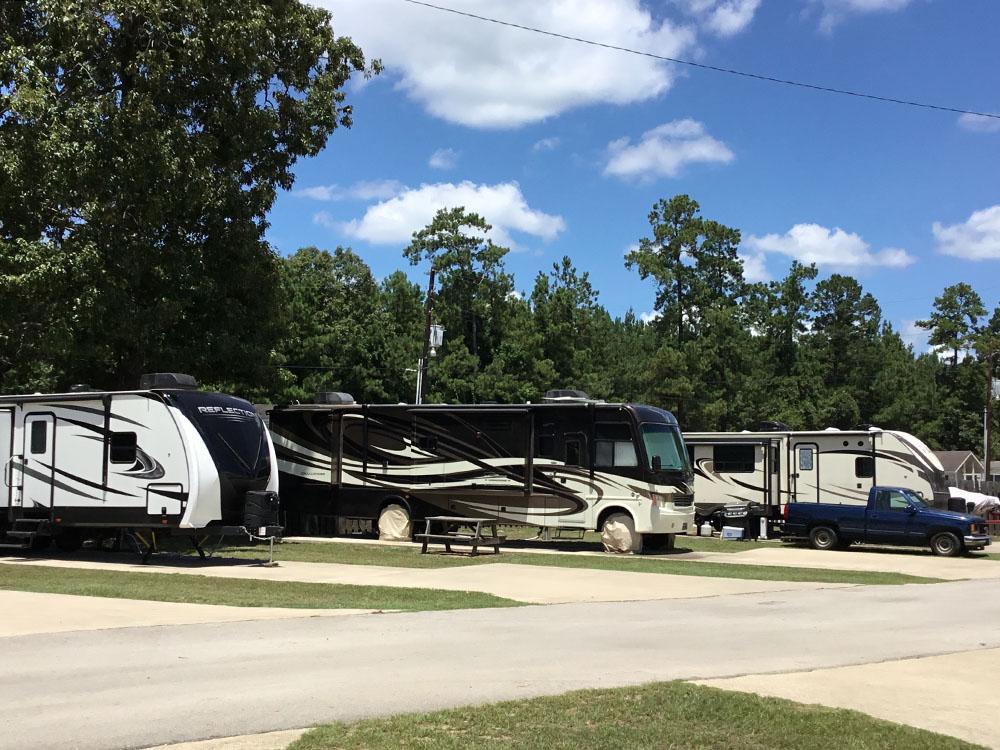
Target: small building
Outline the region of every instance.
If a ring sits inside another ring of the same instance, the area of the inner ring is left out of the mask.
[[[961,482],[982,482],[984,478],[984,463],[971,451],[934,451],[935,455],[941,463],[945,473],[946,480],[951,486]]]

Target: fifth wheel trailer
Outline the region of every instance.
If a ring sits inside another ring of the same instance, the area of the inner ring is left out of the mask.
[[[550,403],[498,405],[360,405],[345,394],[318,394],[317,402],[272,409],[268,422],[276,448],[282,484],[284,524],[289,532],[332,535],[349,529],[383,531],[388,513],[409,522],[431,515],[487,517],[506,523],[540,527],[600,530],[614,521],[627,527],[632,548],[670,543],[673,535],[685,532],[693,520],[690,465],[679,427],[671,413],[644,405],[597,403],[584,396],[553,397]]]
[[[922,440],[905,432],[875,428],[852,430],[792,431],[777,423],[766,423],[756,432],[721,433],[689,432],[684,434],[694,469],[695,504],[698,520],[706,519],[718,528],[728,516],[739,516],[750,503],[760,506],[765,517],[777,520],[781,515],[783,506],[790,502],[819,502],[861,505],[866,504],[870,488],[876,484],[910,487],[939,507],[947,507],[949,494],[942,465]]]
[[[278,478],[274,449],[266,428],[250,403],[232,396],[196,390],[197,384],[190,376],[162,373],[143,376],[139,391],[102,391],[80,388],[68,393],[0,396],[0,462],[4,482],[0,495],[0,537],[6,546],[40,546],[54,539],[62,548],[76,548],[85,534],[109,535],[118,530],[158,530],[179,533],[214,533],[276,522]],[[267,508],[274,508],[273,520],[268,518]]]

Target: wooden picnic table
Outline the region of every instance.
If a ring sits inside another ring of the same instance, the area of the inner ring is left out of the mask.
[[[477,555],[479,546],[492,546],[495,554],[500,554],[499,544],[504,540],[497,534],[497,520],[490,518],[484,518],[453,516],[433,516],[424,518],[426,524],[424,532],[415,534],[414,538],[422,540],[421,554],[427,553],[429,542],[433,541],[444,544],[446,552],[451,553],[451,544],[471,545],[471,556]],[[474,528],[472,533],[461,534],[457,529],[462,526]],[[437,533],[433,533],[432,528],[434,524],[439,524],[444,527]],[[490,536],[483,536],[484,527],[489,528]]]

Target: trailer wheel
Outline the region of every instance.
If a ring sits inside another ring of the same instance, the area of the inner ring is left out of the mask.
[[[955,534],[948,532],[942,532],[934,536],[931,540],[931,548],[935,555],[950,557],[958,555],[961,550],[961,543]]]
[[[379,541],[410,541],[412,537],[412,524],[409,512],[403,505],[392,503],[387,505],[380,511],[377,523]]]
[[[835,530],[826,526],[817,526],[810,533],[810,543],[813,548],[819,550],[830,550],[834,549],[838,546],[839,542],[838,536]]]
[[[635,525],[631,516],[624,512],[616,512],[610,514],[603,522],[601,530],[602,541],[606,551],[618,553],[638,553],[642,551],[643,536],[635,531]]]

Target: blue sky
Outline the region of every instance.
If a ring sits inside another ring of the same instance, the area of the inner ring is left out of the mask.
[[[530,290],[535,275],[566,254],[591,275],[602,302],[614,314],[650,312],[654,288],[623,266],[623,253],[648,232],[647,213],[656,199],[686,192],[700,202],[703,214],[740,229],[750,278],[781,278],[793,258],[818,261],[821,277],[837,271],[854,275],[878,298],[888,319],[921,349],[925,342],[911,329],[947,283],[971,282],[992,310],[1000,300],[1000,122],[822,94],[670,65],[411,6],[400,0],[317,0],[332,12],[335,32],[353,37],[370,57],[381,57],[387,70],[374,81],[349,85],[356,124],[335,133],[320,156],[298,163],[295,189],[278,197],[268,237],[283,254],[310,243],[320,247],[351,246],[382,276],[405,265],[401,253],[410,233],[428,222],[436,208],[463,203],[495,224],[497,240],[514,246],[507,262],[520,290]],[[440,0],[442,4],[519,23],[719,66],[985,112],[1000,112],[1000,3],[992,0],[511,0]]]

